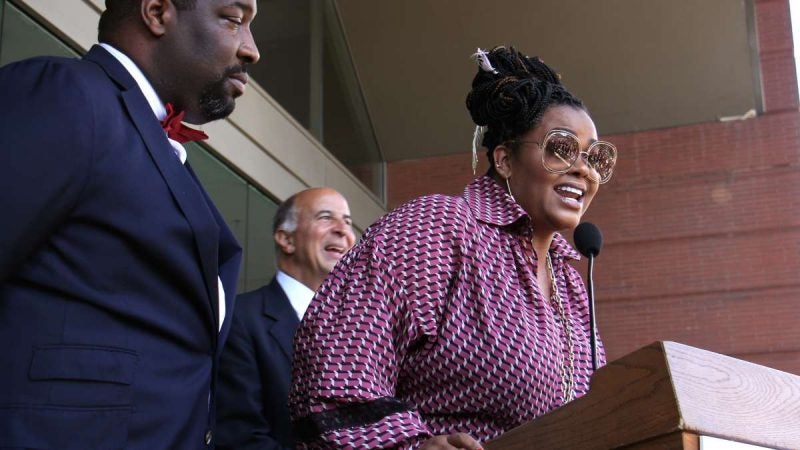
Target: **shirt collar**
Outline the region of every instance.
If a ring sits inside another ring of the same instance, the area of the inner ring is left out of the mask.
[[[143,73],[138,67],[128,56],[106,43],[100,43],[99,45],[109,52],[114,57],[119,61],[132,77],[145,97],[153,112],[156,118],[160,123],[167,115],[165,106],[152,86]],[[187,153],[183,145],[176,141],[167,137],[173,151],[183,165],[187,158]]]
[[[530,217],[502,186],[497,183],[491,176],[485,175],[475,179],[465,188],[464,197],[473,214],[479,221],[501,227],[509,227],[518,223],[522,229],[530,227]],[[580,260],[580,255],[560,233],[555,233],[550,249],[556,254],[569,259]]]
[[[154,114],[159,121],[163,120],[166,116],[166,108],[156,92],[143,73],[133,61],[126,55],[107,43],[98,44],[105,49],[122,64],[134,79],[144,95]]]
[[[278,269],[276,276],[278,282],[288,298],[299,319],[302,319],[304,314],[315,294],[315,292],[311,289],[294,278],[282,271]]]

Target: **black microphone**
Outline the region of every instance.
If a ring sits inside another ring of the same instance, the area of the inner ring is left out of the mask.
[[[590,330],[591,328],[590,342],[592,354],[592,364],[593,372],[598,369],[597,338],[593,281],[593,267],[594,257],[599,255],[603,242],[602,235],[599,229],[593,223],[585,222],[578,225],[574,232],[574,242],[579,252],[588,258],[588,290],[589,308]]]

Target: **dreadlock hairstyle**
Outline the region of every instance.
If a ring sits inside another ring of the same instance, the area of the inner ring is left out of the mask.
[[[537,57],[528,57],[512,47],[507,48],[500,46],[486,52],[479,49],[475,56],[479,63],[479,69],[472,82],[472,89],[466,99],[466,105],[475,124],[480,128],[476,130],[476,140],[483,131],[482,145],[488,148],[487,155],[491,171],[495,170],[492,156],[494,148],[504,142],[512,140],[525,133],[540,122],[545,111],[552,105],[567,105],[586,110],[584,104],[561,84],[560,76]]]

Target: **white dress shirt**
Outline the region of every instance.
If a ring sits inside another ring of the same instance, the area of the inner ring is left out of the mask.
[[[278,269],[276,276],[278,282],[288,298],[299,319],[301,320],[306,310],[310,304],[315,294],[315,291]]]

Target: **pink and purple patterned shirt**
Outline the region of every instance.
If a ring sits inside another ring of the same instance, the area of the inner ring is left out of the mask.
[[[562,379],[569,364],[567,339],[558,309],[539,290],[536,279],[538,262],[530,243],[531,229],[529,217],[491,177],[483,176],[468,184],[462,197],[435,195],[418,198],[392,211],[370,227],[357,245],[343,258],[316,294],[295,337],[293,379],[290,406],[302,448],[415,448],[434,435],[464,432],[483,442],[563,405]],[[565,261],[580,257],[562,236],[556,233],[550,249],[555,276],[573,337],[575,397],[585,394],[592,373],[587,294],[578,271]],[[599,356],[601,365],[606,360],[601,346]]]

